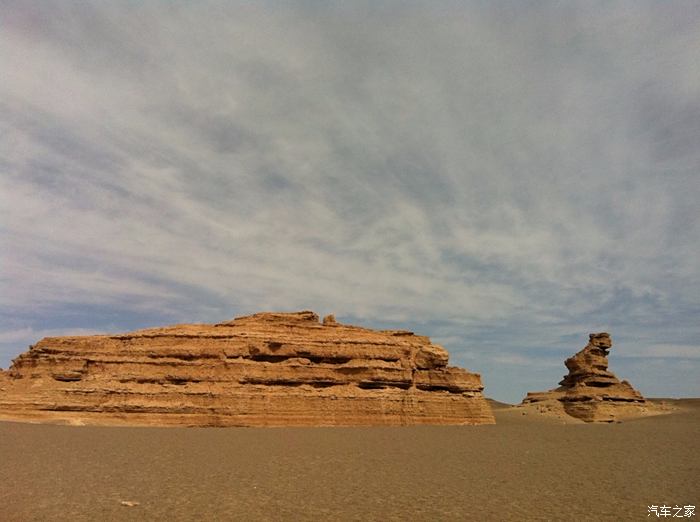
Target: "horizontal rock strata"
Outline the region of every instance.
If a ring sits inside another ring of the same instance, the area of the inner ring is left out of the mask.
[[[448,352],[428,339],[406,331],[377,331],[338,323],[331,315],[321,324],[317,315],[309,311],[294,313],[261,313],[214,325],[189,324],[142,330],[124,334],[45,338],[14,360],[11,368],[0,377],[0,418],[95,424],[223,426],[330,426],[494,423],[491,409],[483,397],[480,375],[448,365]]]
[[[556,389],[544,392],[529,392],[523,401],[523,404],[543,403],[545,410],[555,411],[557,409],[546,405],[554,401],[561,403],[566,414],[587,422],[611,422],[624,416],[634,416],[645,413],[645,398],[626,381],[619,381],[615,375],[608,370],[608,355],[612,345],[611,339],[608,333],[589,334],[589,344],[564,362],[569,372]]]

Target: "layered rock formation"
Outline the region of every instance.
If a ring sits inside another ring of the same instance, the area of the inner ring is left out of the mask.
[[[223,426],[333,426],[435,424],[482,424],[494,422],[491,409],[483,397],[480,375],[448,365],[448,352],[428,339],[406,331],[378,331],[337,323],[331,315],[321,324],[317,315],[307,311],[295,313],[261,313],[218,324],[185,324],[115,335],[45,338],[14,360],[6,376],[0,376],[0,418],[95,424]]]
[[[531,404],[542,403],[546,410],[557,411],[550,403],[555,402],[561,403],[566,414],[588,422],[611,422],[621,417],[638,415],[645,413],[645,401],[641,394],[626,381],[619,381],[615,375],[608,370],[608,355],[612,345],[611,339],[608,333],[595,333],[589,335],[589,344],[564,362],[569,372],[560,383],[558,388],[545,392],[529,392],[523,401],[523,404]]]

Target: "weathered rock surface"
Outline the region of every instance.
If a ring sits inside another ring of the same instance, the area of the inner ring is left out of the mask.
[[[0,418],[85,424],[176,425],[211,426],[325,426],[494,423],[492,412],[483,396],[480,375],[448,365],[448,352],[428,339],[406,331],[378,331],[340,324],[331,315],[321,324],[317,315],[307,311],[295,313],[261,313],[218,324],[185,324],[115,335],[45,338],[15,359],[4,377],[0,376]]]
[[[564,362],[569,372],[560,383],[558,388],[544,392],[529,392],[523,401],[523,405],[540,403],[539,412],[559,412],[562,408],[566,414],[587,422],[612,422],[621,417],[641,415],[647,413],[645,401],[641,394],[626,381],[619,381],[615,375],[608,370],[608,353],[612,346],[610,335],[606,333],[589,334],[589,344]]]

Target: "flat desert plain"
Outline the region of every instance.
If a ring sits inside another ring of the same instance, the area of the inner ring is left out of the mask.
[[[649,505],[700,505],[700,399],[667,400],[676,408],[673,413],[612,424],[565,423],[494,403],[497,425],[456,427],[306,428],[253,429],[249,428],[171,428],[81,427],[0,422],[0,519],[4,521],[102,520],[649,520]]]

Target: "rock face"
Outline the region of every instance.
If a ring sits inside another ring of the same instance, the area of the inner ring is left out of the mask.
[[[589,422],[611,422],[621,417],[644,413],[645,398],[626,381],[619,381],[615,375],[608,370],[608,353],[612,346],[610,335],[606,333],[589,334],[589,344],[564,362],[569,372],[560,383],[559,388],[545,392],[529,392],[523,401],[523,404],[544,403],[559,401],[567,415]]]
[[[330,426],[442,424],[487,424],[495,421],[483,394],[480,375],[448,365],[448,352],[428,339],[406,331],[378,331],[337,323],[331,315],[321,324],[316,313],[306,311],[295,313],[261,313],[218,324],[188,324],[135,331],[127,334],[45,338],[15,359],[8,372],[0,376],[0,418],[83,424],[179,425],[202,426]]]

